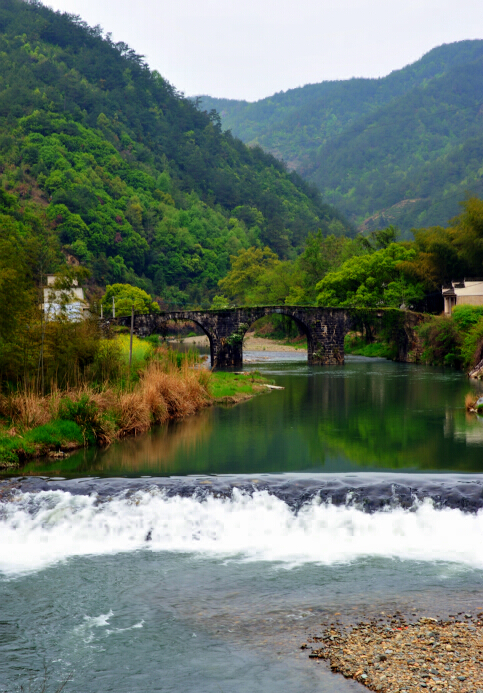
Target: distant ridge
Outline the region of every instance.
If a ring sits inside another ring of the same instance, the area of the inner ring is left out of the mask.
[[[483,194],[483,40],[468,40],[436,47],[416,62],[379,79],[358,78],[312,84],[280,93],[253,103],[200,97],[201,108],[218,110],[224,127],[250,145],[257,144],[284,161],[321,190],[326,201],[336,205],[360,228],[376,228],[388,223],[397,223],[405,232],[414,226],[444,224],[459,211],[458,203],[468,193]]]

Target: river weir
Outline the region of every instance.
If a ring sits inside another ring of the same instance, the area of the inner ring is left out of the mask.
[[[219,409],[106,451],[83,451],[66,460],[41,460],[28,466],[22,475],[0,479],[0,691],[16,691],[22,686],[53,691],[70,676],[66,691],[288,691],[363,691],[362,683],[334,674],[323,660],[310,658],[301,645],[339,622],[343,627],[377,618],[380,624],[396,612],[413,624],[421,618],[458,619],[483,611],[483,443],[479,421],[466,415],[463,401],[470,385],[457,373],[351,358],[346,366],[312,370],[294,356],[284,362],[267,355],[258,367],[286,388],[229,409]]]

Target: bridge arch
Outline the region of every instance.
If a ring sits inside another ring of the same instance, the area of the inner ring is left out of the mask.
[[[269,317],[275,315],[279,315],[290,318],[305,335],[308,335],[310,331],[310,327],[303,319],[300,315],[295,315],[290,309],[286,309],[282,307],[272,307],[268,306],[263,308],[262,311],[263,314],[255,318],[254,322],[251,322],[248,328],[248,331],[255,321],[256,322],[264,317]]]
[[[209,328],[203,320],[201,311],[199,317],[194,310],[192,315],[190,311],[190,317],[188,318],[185,313],[177,313],[156,315],[154,320],[146,322],[146,331],[143,331],[143,336],[148,336],[154,334],[159,334],[163,335],[166,332],[164,328],[168,322],[193,322],[199,327],[208,338],[210,347],[210,358],[212,366],[214,361],[214,349],[213,336]]]
[[[286,309],[282,307],[273,307],[267,306],[251,312],[248,322],[240,324],[240,331],[243,332],[244,337],[256,323],[260,320],[267,317],[278,315],[288,318],[296,325],[300,333],[302,333],[307,339],[307,343],[309,343],[311,336],[311,330],[309,325],[298,315],[294,315],[290,309]]]

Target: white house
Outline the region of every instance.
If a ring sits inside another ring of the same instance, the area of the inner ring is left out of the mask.
[[[451,315],[452,309],[457,305],[463,305],[483,306],[483,279],[464,279],[463,281],[457,282],[451,282],[451,286],[442,287],[442,292],[444,300],[444,315]]]
[[[43,301],[42,308],[47,319],[51,319],[63,313],[71,320],[76,321],[84,319],[87,315],[88,311],[88,305],[85,299],[84,292],[82,288],[78,286],[78,282],[74,279],[70,288],[65,288],[61,289],[55,288],[55,283],[58,278],[55,274],[47,275],[47,286],[43,288]]]

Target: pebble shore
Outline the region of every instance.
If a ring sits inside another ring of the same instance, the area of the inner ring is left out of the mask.
[[[309,658],[327,660],[332,671],[362,683],[370,690],[385,693],[410,693],[432,691],[450,691],[454,693],[483,693],[483,612],[474,616],[465,613],[461,618],[444,621],[424,617],[415,623],[407,623],[402,615],[397,612],[391,620],[381,623],[376,620],[347,628],[339,624],[328,627],[322,635],[312,637],[300,649],[312,649]]]

